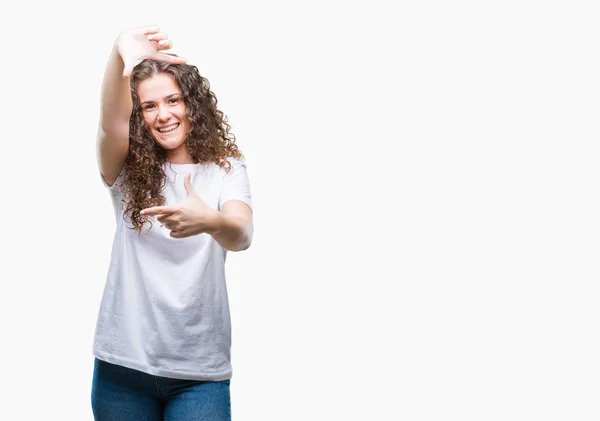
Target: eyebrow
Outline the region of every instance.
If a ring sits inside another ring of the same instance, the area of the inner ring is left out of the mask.
[[[166,100],[174,96],[182,95],[179,93],[174,93],[169,95],[168,95],[164,97],[163,96],[163,100]],[[143,105],[147,103],[151,103],[155,101],[145,101],[140,104],[141,105]]]

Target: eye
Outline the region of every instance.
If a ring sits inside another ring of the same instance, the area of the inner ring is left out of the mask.
[[[142,108],[145,110],[149,110],[154,106],[151,104],[149,104],[145,106]]]
[[[171,104],[175,104],[175,103],[179,102],[179,98],[178,97],[174,97],[174,98],[169,99],[169,103]]]

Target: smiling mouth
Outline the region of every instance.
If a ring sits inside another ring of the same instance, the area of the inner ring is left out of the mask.
[[[160,133],[163,134],[167,134],[174,131],[175,130],[179,127],[180,123],[176,123],[174,124],[163,128],[157,129],[159,128],[155,129]]]

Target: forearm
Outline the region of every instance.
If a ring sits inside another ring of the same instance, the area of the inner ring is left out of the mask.
[[[124,64],[122,59],[119,54],[116,43],[115,42],[106,66],[102,84],[101,97],[101,104],[100,127],[105,133],[111,133],[123,126],[124,123],[128,123],[132,110],[132,102],[130,88],[130,80],[123,78]]]
[[[222,213],[217,211],[214,220],[213,229],[210,233],[215,240],[224,248],[231,251],[241,251],[249,248],[252,240],[253,230],[253,225],[244,218],[233,216],[227,216]]]

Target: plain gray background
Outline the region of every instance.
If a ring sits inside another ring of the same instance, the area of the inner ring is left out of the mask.
[[[0,312],[3,413],[8,420],[91,420],[92,338],[110,255],[114,225],[112,207],[97,171],[95,149],[101,79],[112,43],[121,30],[157,23],[174,41],[174,52],[187,58],[209,79],[247,161],[255,209],[255,238],[249,251],[229,254],[227,269],[233,328],[233,420],[514,420],[595,420],[599,419],[598,259],[599,251],[599,105],[598,12],[593,1],[520,1],[492,2],[460,1],[360,2],[202,2],[16,2],[3,14],[1,83],[3,164],[2,239]]]

